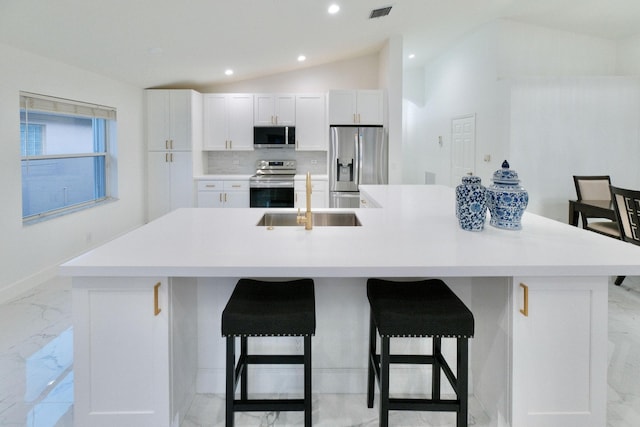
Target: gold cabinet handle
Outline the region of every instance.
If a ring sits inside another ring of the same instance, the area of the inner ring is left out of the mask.
[[[159,289],[161,285],[161,282],[158,282],[154,287],[154,316],[158,316],[161,311],[161,309],[159,306]]]
[[[170,162],[173,162],[173,153],[170,153]]]
[[[523,283],[520,283],[520,286],[523,290],[523,308],[519,311],[526,317],[528,317],[528,307],[529,299],[528,290],[528,286]]]
[[[165,162],[168,162],[168,153],[165,153]]]

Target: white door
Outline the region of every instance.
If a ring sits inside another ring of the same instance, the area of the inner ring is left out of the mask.
[[[475,173],[475,114],[452,119],[451,136],[451,153],[452,158],[451,185],[456,186],[460,184],[462,176]]]

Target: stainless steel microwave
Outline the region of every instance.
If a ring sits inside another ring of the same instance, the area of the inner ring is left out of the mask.
[[[268,127],[254,127],[254,148],[295,148],[295,127],[291,126],[272,126]]]

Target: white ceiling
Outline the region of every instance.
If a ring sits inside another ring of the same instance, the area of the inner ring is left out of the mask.
[[[390,36],[403,36],[405,54],[416,53],[416,59],[404,61],[404,67],[423,63],[478,26],[498,18],[508,18],[534,24],[612,39],[622,39],[640,33],[640,0],[334,0],[342,7],[338,15],[328,15],[327,10],[331,0],[73,0],[0,0],[0,43],[23,49],[142,87],[196,87],[272,74],[358,56],[377,51]],[[370,10],[385,6],[394,6],[387,17],[368,20]],[[234,68],[235,74],[230,77],[223,75],[226,68]],[[307,55],[307,61],[299,64],[296,59],[299,54]]]

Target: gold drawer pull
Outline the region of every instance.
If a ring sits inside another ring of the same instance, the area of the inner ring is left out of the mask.
[[[159,289],[161,285],[161,282],[158,282],[154,287],[154,316],[158,316],[161,311],[160,307],[159,306]]]
[[[528,291],[528,286],[520,282],[520,286],[523,290],[523,308],[519,311],[526,317],[528,317],[528,304],[529,300]]]

